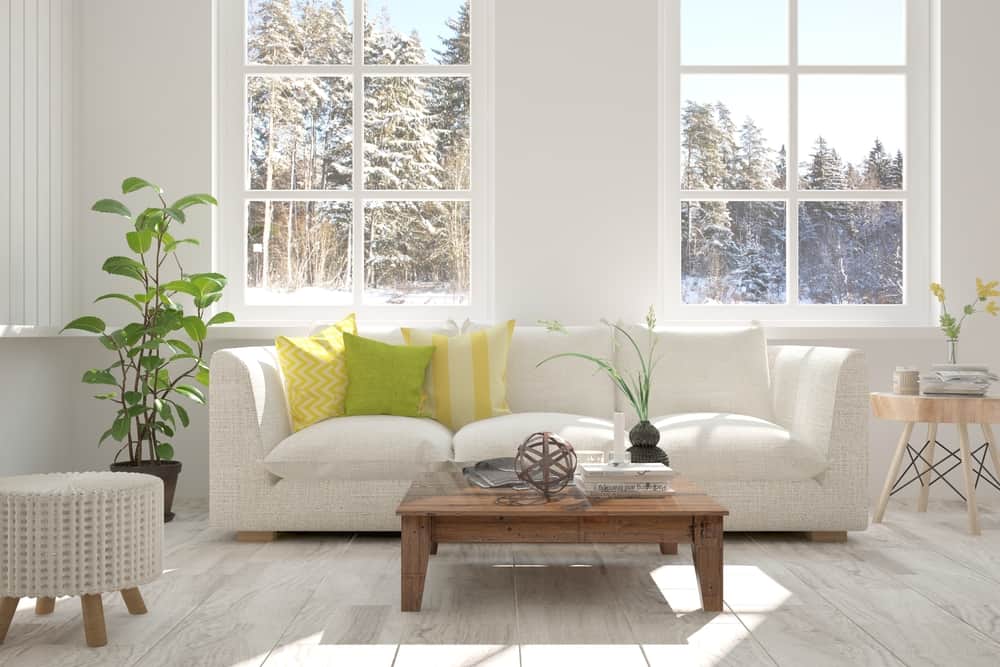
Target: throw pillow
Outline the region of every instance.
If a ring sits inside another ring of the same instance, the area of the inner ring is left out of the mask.
[[[432,345],[434,351],[424,390],[426,394],[425,413],[455,431],[474,421],[511,413],[507,401],[506,372],[511,339],[516,321],[511,320],[503,324],[453,337],[449,337],[429,331],[407,328],[401,329],[404,339],[411,345]]]
[[[350,334],[344,335],[347,362],[348,384],[345,402],[345,413],[350,416],[379,414],[410,417],[425,416],[421,413],[422,391],[427,367],[433,352],[433,347],[401,346],[392,345]]]
[[[748,327],[710,327],[661,329],[654,332],[658,339],[656,354],[659,360],[654,370],[650,401],[650,418],[679,413],[702,412],[733,413],[773,421],[766,337],[763,330],[755,321]],[[633,349],[620,343],[616,353],[631,361],[634,356]],[[641,347],[648,341],[646,331],[639,329],[631,329]]]
[[[356,334],[356,319],[353,313],[341,321],[323,330],[319,335],[307,337],[277,337],[275,342],[279,364],[283,377],[288,408],[293,430],[297,431],[322,420],[343,415],[348,381],[343,333]]]

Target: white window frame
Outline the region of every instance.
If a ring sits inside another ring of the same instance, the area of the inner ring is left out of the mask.
[[[660,0],[659,58],[660,68],[660,223],[661,290],[664,312],[674,321],[727,321],[755,319],[771,324],[858,325],[926,325],[932,322],[933,305],[927,288],[936,268],[931,209],[933,160],[937,157],[933,139],[932,56],[933,0],[906,0],[906,64],[899,66],[807,66],[798,64],[797,21],[798,0],[788,0],[788,64],[779,66],[693,66],[681,64],[681,0]],[[783,191],[681,190],[680,155],[681,79],[684,74],[784,74],[788,79],[787,189]],[[798,74],[901,74],[906,76],[906,132],[904,189],[823,191],[798,189],[798,162],[809,148],[798,146]],[[828,305],[798,303],[798,202],[818,200],[886,200],[903,202],[903,304]],[[683,304],[681,284],[681,202],[687,200],[783,201],[786,205],[786,304]]]
[[[247,58],[246,38],[247,0],[217,0],[216,29],[216,108],[214,114],[216,137],[215,175],[219,201],[213,238],[215,266],[231,280],[221,307],[234,313],[242,324],[328,322],[352,312],[370,322],[438,322],[448,318],[490,319],[493,309],[492,262],[493,214],[492,188],[493,124],[493,0],[470,0],[470,65],[363,65],[363,52],[364,0],[353,0],[354,42],[352,65],[251,65]],[[443,74],[470,76],[470,134],[471,168],[469,190],[367,190],[357,187],[363,184],[363,80],[365,75],[438,75]],[[354,141],[352,190],[251,190],[246,180],[248,156],[245,140],[247,76],[255,74],[345,75],[353,78]],[[258,305],[248,303],[246,296],[246,207],[249,200],[339,200],[353,203],[353,305]],[[369,200],[470,201],[470,291],[468,304],[449,306],[363,304],[364,276],[364,201]]]

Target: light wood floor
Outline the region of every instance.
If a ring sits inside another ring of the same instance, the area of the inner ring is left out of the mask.
[[[292,535],[264,545],[237,543],[227,534],[208,528],[205,506],[184,503],[166,531],[165,572],[160,579],[142,589],[150,614],[130,617],[118,595],[105,595],[109,646],[98,650],[85,648],[78,599],[60,599],[52,616],[35,617],[32,600],[22,600],[0,656],[0,665],[214,665],[231,666],[312,664],[361,666],[536,665],[834,665],[1000,665],[1000,504],[982,507],[983,536],[967,536],[963,507],[955,502],[933,503],[927,516],[893,500],[885,524],[854,534],[846,544],[814,544],[794,536],[726,534],[725,613],[701,613],[689,548],[674,556],[661,556],[655,546],[442,546],[430,565],[422,613],[399,612],[399,536],[366,534]]]

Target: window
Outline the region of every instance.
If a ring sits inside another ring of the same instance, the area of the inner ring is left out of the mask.
[[[370,0],[221,0],[219,12],[218,170],[220,190],[217,261],[233,286],[229,307],[247,321],[332,319],[339,310],[361,312],[369,319],[427,319],[456,316],[484,317],[489,315],[486,244],[490,231],[486,172],[489,146],[488,113],[489,2],[485,0]]]
[[[765,319],[773,322],[790,321],[926,324],[930,315],[931,240],[929,214],[931,157],[930,0],[662,0],[661,55],[663,64],[661,129],[663,282],[667,313],[684,320]]]

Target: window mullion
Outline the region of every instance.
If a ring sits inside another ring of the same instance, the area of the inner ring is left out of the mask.
[[[786,303],[791,306],[798,305],[799,270],[798,245],[798,191],[799,187],[798,112],[798,74],[796,70],[798,62],[798,0],[788,0],[788,23],[789,47],[788,60],[791,70],[788,74],[788,91],[789,121],[786,156],[786,189],[788,193],[786,208]]]
[[[353,73],[353,97],[352,101],[354,134],[352,148],[352,189],[353,195],[352,218],[352,283],[353,299],[355,307],[361,306],[364,287],[364,202],[362,198],[364,171],[363,167],[364,153],[364,37],[365,3],[359,0],[353,2],[354,22],[354,43],[352,63]]]

